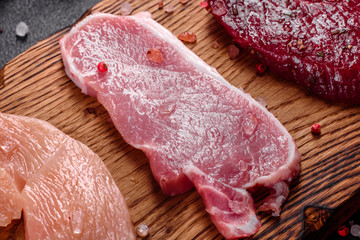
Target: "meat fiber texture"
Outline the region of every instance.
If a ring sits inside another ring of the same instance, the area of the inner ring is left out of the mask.
[[[0,113],[0,226],[6,226],[14,219],[20,219],[22,208],[24,213],[26,239],[121,239],[126,240],[135,238],[134,230],[125,201],[111,176],[101,159],[86,146],[66,135],[48,123],[37,119]]]
[[[296,0],[292,1],[278,0],[208,0],[209,5],[207,8],[226,29],[234,39],[242,48],[247,49],[269,67],[275,73],[302,86],[317,95],[333,102],[342,102],[356,104],[360,104],[360,58],[358,41],[360,41],[360,2],[343,0],[337,1],[315,0]]]
[[[287,131],[273,115],[247,94],[231,85],[214,70],[182,44],[176,37],[151,18],[150,13],[144,12],[132,16],[118,16],[100,13],[89,16],[76,25],[60,41],[62,57],[67,74],[81,89],[83,93],[96,96],[98,100],[108,111],[116,127],[126,142],[143,151],[148,157],[153,174],[165,194],[172,195],[180,194],[190,190],[194,185],[202,197],[207,210],[212,220],[222,235],[229,239],[248,236],[256,232],[260,226],[260,222],[255,213],[254,200],[247,190],[261,184],[274,190],[260,209],[274,211],[275,216],[279,214],[281,205],[285,200],[289,191],[288,183],[298,175],[300,158],[296,145]],[[147,56],[148,49],[157,48],[162,53],[163,61],[159,63],[150,60]],[[108,65],[108,72],[99,72],[96,67],[100,61]]]

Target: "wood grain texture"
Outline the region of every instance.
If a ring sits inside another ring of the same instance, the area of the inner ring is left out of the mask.
[[[249,239],[301,239],[304,233],[304,207],[312,205],[335,209],[352,197],[354,192],[360,188],[360,107],[326,102],[306,92],[295,85],[269,73],[260,76],[255,73],[255,60],[243,50],[235,60],[229,60],[227,48],[233,41],[207,11],[199,7],[200,0],[193,0],[184,5],[174,1],[164,1],[165,5],[174,5],[174,12],[170,14],[158,9],[158,0],[150,1],[134,1],[130,1],[134,9],[133,13],[148,11],[152,13],[153,18],[176,35],[185,31],[194,31],[197,35],[197,44],[185,44],[212,67],[216,68],[223,77],[236,87],[241,87],[255,98],[260,96],[266,99],[268,109],[283,123],[295,140],[302,155],[301,170],[299,178],[292,184],[289,197],[284,206],[280,217],[275,218],[265,213],[260,214],[262,226],[259,232]],[[0,72],[0,112],[36,117],[49,122],[70,136],[84,143],[100,156],[110,171],[127,202],[135,226],[144,223],[149,224],[150,236],[146,239],[223,239],[211,222],[198,193],[194,190],[182,195],[170,197],[164,195],[152,176],[148,162],[144,154],[125,143],[111,122],[105,109],[93,98],[82,94],[73,82],[66,76],[61,58],[58,39],[71,29],[66,28],[35,45],[8,63]],[[23,223],[19,221],[6,228],[0,228],[0,239],[23,239]],[[87,14],[98,11],[116,14],[120,14],[122,1],[105,0],[92,8]],[[313,136],[310,132],[311,125],[316,122],[322,125],[322,132],[321,136]],[[214,50],[211,45],[215,40],[219,42],[220,48]],[[256,197],[258,206],[264,197],[260,195]],[[89,112],[87,108],[95,109]]]

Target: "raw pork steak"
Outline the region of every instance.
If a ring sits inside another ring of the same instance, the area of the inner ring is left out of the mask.
[[[206,0],[210,4],[207,8],[226,29],[230,34],[243,48],[248,49],[272,70],[284,78],[295,82],[323,98],[335,101],[360,104],[360,58],[358,41],[360,41],[360,2],[344,0],[335,1],[317,0],[296,0],[292,1],[278,0]]]
[[[144,151],[149,159],[153,174],[165,194],[174,195],[183,193],[195,186],[202,197],[207,210],[220,232],[227,238],[234,238],[248,236],[256,232],[261,225],[256,215],[253,200],[247,189],[261,184],[277,190],[262,207],[263,210],[273,210],[277,216],[288,194],[288,183],[298,174],[300,157],[296,145],[289,134],[276,118],[247,94],[232,86],[214,70],[187,48],[167,30],[150,18],[150,13],[144,12],[132,16],[122,17],[100,13],[87,17],[60,40],[62,56],[68,76],[81,88],[84,93],[96,97],[108,111],[116,127],[129,144]],[[147,51],[156,48],[162,55],[162,61],[156,62],[147,58]],[[107,72],[99,72],[96,65],[104,60],[108,68]]]
[[[5,226],[10,223],[12,219],[21,217],[22,208],[24,212],[26,239],[122,239],[124,240],[135,239],[135,233],[125,201],[110,174],[101,159],[87,147],[81,143],[71,138],[46,122],[31,118],[0,113],[0,226]]]

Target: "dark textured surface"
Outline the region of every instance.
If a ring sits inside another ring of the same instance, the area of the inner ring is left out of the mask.
[[[57,1],[49,0],[0,0],[0,29],[2,29],[2,33],[0,33],[0,68],[2,68],[7,62],[39,41],[45,38],[49,35],[63,28],[72,24],[84,13],[101,0],[61,0]],[[15,32],[16,25],[21,21],[25,22],[29,27],[29,33],[25,39],[20,39],[16,37]]]
[[[223,25],[238,44],[244,49],[248,49],[259,59],[268,66],[270,70],[283,78],[294,82],[315,94],[334,103],[341,102],[355,104],[360,104],[360,56],[359,52],[360,30],[360,1],[308,0],[287,1],[281,0],[208,0],[209,6],[207,7],[218,21]]]

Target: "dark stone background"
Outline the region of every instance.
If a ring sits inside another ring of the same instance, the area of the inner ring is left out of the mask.
[[[39,41],[56,32],[72,24],[84,14],[89,9],[101,0],[0,0],[0,28],[3,32],[0,35],[0,69],[9,61],[19,54],[27,49]],[[16,25],[21,21],[25,22],[29,27],[29,33],[25,39],[17,39],[15,32]]]

